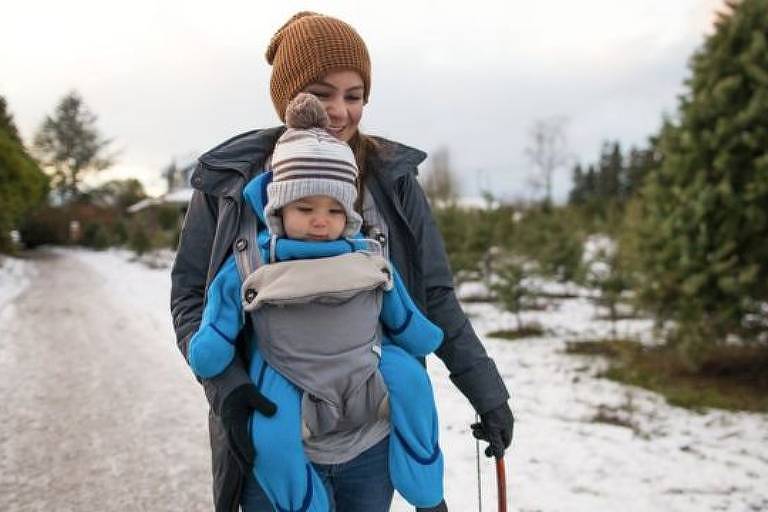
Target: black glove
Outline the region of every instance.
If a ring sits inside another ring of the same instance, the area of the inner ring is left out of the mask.
[[[266,417],[273,416],[277,410],[277,406],[258,391],[254,384],[248,383],[237,387],[224,399],[221,409],[221,420],[225,430],[229,446],[238,463],[245,473],[249,472],[255,459],[255,452],[248,432],[250,417],[254,409]]]
[[[416,508],[416,512],[448,512],[446,503],[443,499],[439,504],[433,507],[424,508],[418,507]]]
[[[507,403],[505,403],[480,415],[481,419],[480,423],[475,423],[471,425],[473,436],[478,439],[489,442],[489,445],[484,452],[487,457],[494,457],[498,459],[502,458],[505,450],[510,444],[513,438],[514,418],[512,413]]]

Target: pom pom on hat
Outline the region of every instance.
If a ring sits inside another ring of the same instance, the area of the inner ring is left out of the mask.
[[[327,114],[322,104],[316,96],[308,93],[299,93],[294,99],[289,102],[285,114],[286,125],[290,128],[300,129],[321,128],[327,128],[330,122]]]

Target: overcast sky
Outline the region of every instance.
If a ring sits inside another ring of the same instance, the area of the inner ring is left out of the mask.
[[[153,194],[164,191],[160,172],[174,157],[181,164],[238,132],[279,124],[268,93],[270,69],[263,56],[273,32],[295,12],[307,9],[339,17],[354,26],[366,41],[372,58],[372,94],[361,125],[367,132],[392,138],[429,152],[446,146],[467,196],[487,188],[504,197],[531,197],[530,168],[524,152],[534,120],[565,115],[569,149],[575,161],[594,162],[603,139],[619,139],[624,146],[641,144],[660,127],[662,112],[673,113],[687,75],[687,60],[711,30],[714,13],[723,0],[613,0],[401,1],[373,2],[339,1],[314,2],[274,1],[62,1],[23,0],[4,6],[0,45],[0,95],[4,95],[26,142],[31,140],[40,123],[67,91],[77,89],[91,110],[99,116],[98,126],[120,152],[118,163],[99,178],[138,176]],[[556,179],[555,196],[563,198],[570,186],[570,170],[563,170]]]

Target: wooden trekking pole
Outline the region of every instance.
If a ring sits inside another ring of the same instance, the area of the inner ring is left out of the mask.
[[[497,492],[498,500],[498,512],[507,512],[506,485],[505,465],[503,456],[496,459]]]

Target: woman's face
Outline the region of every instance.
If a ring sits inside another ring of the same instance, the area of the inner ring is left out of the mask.
[[[331,71],[323,77],[308,85],[303,91],[312,94],[318,98],[324,106],[330,120],[329,131],[339,139],[348,142],[357,131],[364,107],[364,86],[362,78],[356,71],[347,70]]]

